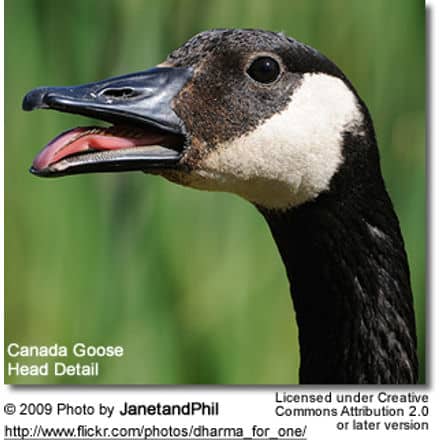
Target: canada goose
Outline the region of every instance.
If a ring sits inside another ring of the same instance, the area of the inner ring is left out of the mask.
[[[252,202],[266,219],[286,268],[298,324],[301,360],[300,383],[319,384],[343,383],[398,384],[416,383],[418,375],[415,322],[408,264],[398,221],[383,181],[374,130],[368,110],[348,80],[335,64],[314,49],[280,33],[233,29],[208,31],[197,35],[169,55],[166,61],[153,69],[74,87],[45,87],[32,90],[24,97],[23,110],[45,108],[91,116],[114,124],[109,128],[87,127],[67,131],[50,142],[35,158],[31,170],[35,175],[49,177],[82,173],[137,170],[157,174],[179,184],[199,189],[232,192]]]

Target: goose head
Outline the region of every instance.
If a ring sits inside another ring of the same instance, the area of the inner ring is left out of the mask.
[[[50,142],[36,157],[30,171],[39,176],[50,177],[93,172],[122,171],[140,171],[160,175],[176,183],[199,189],[234,193],[262,208],[283,210],[314,199],[329,188],[332,178],[344,162],[344,139],[346,135],[365,136],[369,128],[368,117],[361,101],[345,76],[332,62],[315,50],[283,34],[257,30],[212,30],[197,35],[171,53],[165,61],[153,69],[74,87],[40,87],[26,94],[23,103],[24,110],[44,108],[90,116],[114,124],[109,127],[80,127],[63,133]]]
[[[63,133],[50,142],[34,159],[31,172],[39,176],[48,177],[92,172],[139,171],[159,175],[175,183],[198,189],[234,193],[253,203],[266,218],[286,267],[297,317],[301,354],[300,382],[305,383],[414,383],[417,378],[416,334],[408,265],[398,222],[382,179],[373,126],[367,109],[344,74],[328,59],[312,48],[282,34],[256,30],[213,30],[196,35],[153,69],[74,87],[44,87],[32,90],[24,97],[24,110],[44,108],[90,116],[114,124],[109,127],[79,127]]]

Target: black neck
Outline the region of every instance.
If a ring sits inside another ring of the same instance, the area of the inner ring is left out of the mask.
[[[329,191],[320,195],[316,200],[283,212],[260,210],[267,220],[287,270],[298,325],[301,357],[300,383],[414,383],[417,379],[416,339],[414,314],[407,259],[397,219],[382,180],[376,148],[357,143],[355,155],[364,154],[367,161],[352,160],[353,156],[347,155],[343,166],[333,180]],[[369,163],[368,169],[356,169],[357,163]]]

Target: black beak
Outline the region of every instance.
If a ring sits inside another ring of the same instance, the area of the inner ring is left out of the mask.
[[[192,68],[157,67],[149,70],[73,87],[43,87],[32,90],[23,99],[23,110],[28,111],[41,108],[50,109],[93,117],[125,128],[129,127],[143,131],[153,139],[162,139],[162,144],[137,145],[132,148],[112,149],[103,148],[98,151],[93,148],[82,149],[71,154],[61,153],[64,147],[57,144],[56,149],[51,142],[37,157],[31,169],[32,173],[43,176],[55,176],[90,172],[144,170],[172,167],[179,161],[187,135],[184,123],[172,109],[172,101],[192,76]]]

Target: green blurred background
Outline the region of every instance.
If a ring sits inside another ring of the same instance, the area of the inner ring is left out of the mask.
[[[265,222],[251,205],[232,195],[193,191],[141,173],[112,175],[89,175],[51,180],[36,179],[27,172],[35,153],[50,139],[63,130],[90,122],[83,118],[54,112],[22,113],[21,100],[26,91],[37,86],[78,84],[150,67],[162,61],[168,53],[199,31],[216,27],[252,27],[282,31],[313,46],[334,60],[352,81],[370,109],[376,127],[385,178],[401,222],[410,262],[417,314],[421,378],[424,383],[425,335],[425,106],[424,2],[413,0],[303,0],[299,1],[243,0],[72,0],[5,0],[5,204],[5,262],[5,341],[31,345],[70,344],[78,341],[98,345],[124,345],[126,354],[123,360],[102,361],[100,378],[32,378],[12,380],[16,383],[157,383],[161,384],[196,383],[256,384],[297,383],[299,360],[297,333],[285,272]]]

